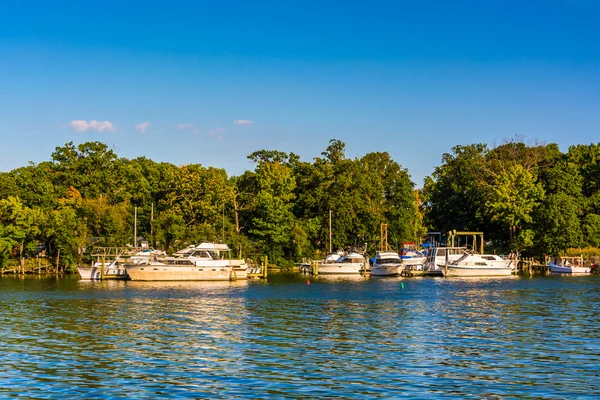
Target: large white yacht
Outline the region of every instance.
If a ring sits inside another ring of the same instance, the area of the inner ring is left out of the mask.
[[[356,252],[351,252],[346,254],[345,254],[336,259],[326,259],[318,264],[318,270],[319,274],[342,274],[346,275],[351,274],[360,274],[365,269],[366,261],[364,256]]]
[[[239,260],[222,257],[222,253],[230,251],[226,244],[205,243],[195,246],[190,246],[175,253],[170,257],[164,257],[145,264],[129,264],[124,265],[131,280],[156,281],[190,280],[205,281],[219,281],[237,279],[246,279],[248,269],[244,260]]]
[[[398,253],[390,251],[380,251],[382,252],[377,252],[373,266],[371,268],[371,276],[397,276],[403,271],[405,266],[402,261]]]
[[[512,274],[513,269],[511,265],[511,260],[497,260],[496,258],[489,255],[482,255],[465,252],[459,259],[446,263],[441,269],[445,277],[471,277],[494,276],[508,276]]]

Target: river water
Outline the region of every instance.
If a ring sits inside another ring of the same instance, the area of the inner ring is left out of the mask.
[[[66,398],[162,397],[201,398],[284,398],[319,397],[368,398],[380,397],[597,398],[600,394],[600,346],[598,340],[600,317],[600,276],[477,279],[412,278],[374,279],[310,279],[299,276],[271,275],[268,281],[211,283],[199,282],[168,283],[150,282],[83,282],[74,277],[0,277],[0,397]]]

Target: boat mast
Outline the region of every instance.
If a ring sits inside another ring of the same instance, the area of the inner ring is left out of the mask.
[[[330,208],[329,213],[329,252],[331,255],[332,251],[332,211]]]
[[[137,246],[137,207],[138,206],[134,207],[134,243],[133,247],[136,248]]]

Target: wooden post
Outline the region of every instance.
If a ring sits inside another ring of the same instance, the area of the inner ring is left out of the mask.
[[[447,276],[448,269],[449,255],[448,256],[449,249],[445,249],[445,260],[444,273],[444,277],[448,277]]]
[[[103,281],[104,279],[105,262],[105,258],[106,257],[102,256],[100,276],[100,280]]]
[[[230,265],[230,281],[237,281],[237,274],[233,265]]]

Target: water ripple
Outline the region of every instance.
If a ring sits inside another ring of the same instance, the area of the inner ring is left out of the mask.
[[[201,283],[83,282],[73,279],[0,277],[0,339],[3,343],[0,367],[0,396],[96,398],[217,397],[286,398],[334,396],[348,398],[430,397],[481,398],[594,398],[599,392],[600,344],[595,340],[600,296],[598,277],[564,277],[492,279],[312,279],[307,286],[305,277],[276,276],[268,282]]]

